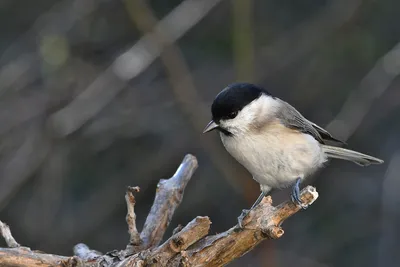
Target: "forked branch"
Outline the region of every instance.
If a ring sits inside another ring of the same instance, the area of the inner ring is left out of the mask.
[[[126,250],[109,252],[102,255],[83,244],[76,245],[74,249],[75,256],[67,257],[36,252],[24,247],[19,247],[18,243],[14,240],[7,225],[0,223],[1,234],[5,239],[9,248],[0,248],[0,266],[12,266],[25,267],[29,266],[44,267],[56,266],[73,267],[90,267],[99,266],[103,267],[146,266],[223,266],[251,250],[263,240],[280,238],[284,233],[281,227],[282,223],[302,208],[289,200],[275,207],[273,206],[271,196],[266,197],[243,221],[244,229],[239,229],[237,225],[220,234],[207,236],[210,228],[211,222],[208,217],[197,217],[184,227],[178,227],[171,236],[163,243],[159,245],[176,209],[182,201],[184,190],[197,167],[197,159],[191,155],[187,155],[172,178],[159,181],[154,202],[141,234],[137,229],[134,208],[136,202],[133,193],[140,190],[136,187],[129,187],[125,197],[128,209],[126,218],[130,236],[130,240]],[[301,191],[301,199],[304,204],[310,205],[319,197],[314,187],[308,186]]]

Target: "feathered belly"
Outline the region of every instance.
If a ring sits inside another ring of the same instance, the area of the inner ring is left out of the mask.
[[[286,134],[284,140],[281,135],[265,135],[261,136],[257,135],[251,137],[223,137],[222,141],[228,152],[252,174],[254,179],[261,184],[274,188],[281,188],[289,186],[298,178],[304,178],[309,175],[322,165],[327,160],[322,152],[319,143],[312,137],[306,134],[298,133],[290,135]]]

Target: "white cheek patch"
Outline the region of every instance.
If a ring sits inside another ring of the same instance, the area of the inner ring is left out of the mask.
[[[220,122],[221,126],[227,129],[234,134],[248,131],[255,122],[260,121],[266,120],[275,113],[276,110],[279,106],[279,102],[270,96],[262,95],[261,97],[254,101],[249,104],[242,109],[234,119],[224,120]]]

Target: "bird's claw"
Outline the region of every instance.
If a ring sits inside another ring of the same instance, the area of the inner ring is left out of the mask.
[[[244,218],[249,214],[250,210],[243,209],[241,214],[238,218],[238,224],[239,228],[243,228],[243,224],[242,223]]]
[[[292,202],[297,205],[301,206],[302,209],[307,209],[308,207],[308,205],[307,204],[303,204],[300,198],[300,189],[299,187],[301,180],[302,179],[298,178],[292,188],[291,199]]]
[[[291,194],[291,201],[295,204],[301,206],[302,209],[307,209],[308,207],[308,205],[307,204],[303,204],[301,200],[298,196]]]

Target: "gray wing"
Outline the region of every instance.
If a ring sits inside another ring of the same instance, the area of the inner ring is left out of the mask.
[[[286,127],[296,129],[304,133],[306,133],[312,136],[319,142],[324,145],[326,140],[330,141],[339,142],[345,144],[344,142],[339,140],[334,137],[326,130],[314,123],[310,121],[305,118],[292,106],[286,102],[281,100],[281,106],[276,113],[277,117]]]

